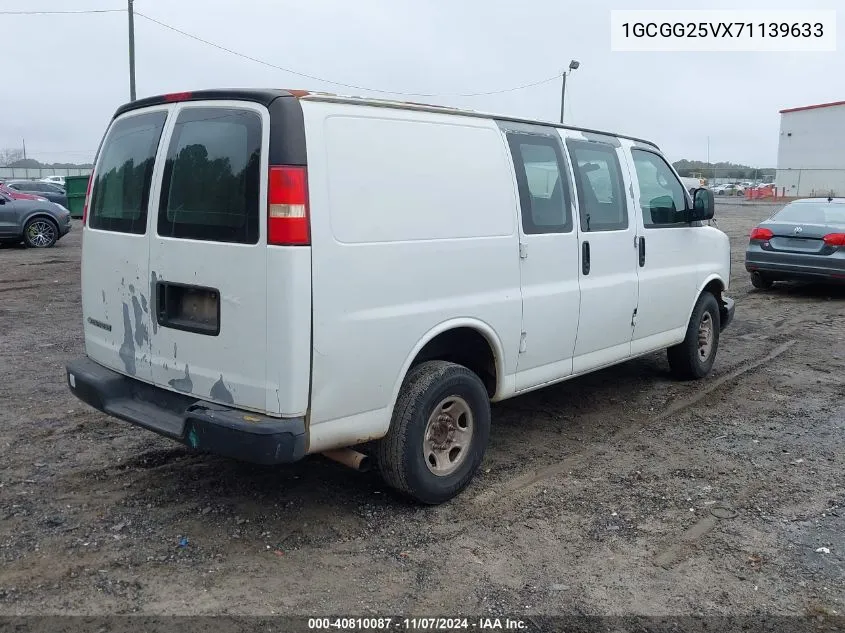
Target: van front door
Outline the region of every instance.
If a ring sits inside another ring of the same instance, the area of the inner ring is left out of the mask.
[[[633,218],[629,218],[628,205],[620,158],[621,147],[618,141],[608,136],[607,142],[569,138],[567,142],[576,186],[580,226],[579,239],[579,267],[581,298],[581,312],[573,362],[574,373],[581,373],[615,363],[631,355],[631,340],[638,298],[637,262],[635,245],[636,225]]]
[[[572,359],[579,317],[578,254],[577,232],[573,220],[573,208],[565,158],[560,137],[556,129],[512,123],[507,125],[507,138],[513,160],[521,210],[520,241],[520,271],[523,307],[522,334],[515,389],[521,391],[564,378],[572,373]]]
[[[642,220],[639,239],[639,288],[640,304],[633,335],[632,352],[636,354],[676,343],[684,338],[691,307],[694,303],[699,266],[707,257],[702,251],[705,246],[699,238],[701,231],[689,222],[686,215],[687,197],[682,184],[667,162],[657,152],[634,148],[631,152],[637,184],[638,199]]]

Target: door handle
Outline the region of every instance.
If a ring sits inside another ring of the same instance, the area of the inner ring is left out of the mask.
[[[587,276],[590,272],[590,246],[589,242],[585,241],[582,244],[582,273]]]
[[[641,236],[639,239],[639,266],[644,268],[646,257],[645,242],[645,238]]]

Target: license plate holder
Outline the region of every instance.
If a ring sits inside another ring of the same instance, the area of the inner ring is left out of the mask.
[[[215,288],[159,281],[157,285],[157,321],[160,326],[209,336],[217,336],[220,332],[220,292]]]

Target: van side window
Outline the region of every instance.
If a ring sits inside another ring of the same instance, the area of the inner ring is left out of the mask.
[[[572,231],[572,217],[570,212],[569,191],[568,183],[563,174],[564,159],[557,138],[530,134],[508,133],[507,137],[514,163],[518,185],[523,228],[525,234],[556,233]]]
[[[90,209],[89,228],[142,235],[146,232],[147,211],[153,167],[158,146],[166,118],[166,112],[153,112],[129,117],[116,122],[111,128],[103,146],[96,170],[96,176],[93,185]]]
[[[567,145],[574,164],[573,169],[575,175],[581,225],[582,231],[601,231],[622,230],[628,228],[628,217],[620,164],[614,147],[600,143],[584,141],[568,141]]]
[[[158,221],[158,234],[167,237],[222,242],[256,244],[259,236],[259,215],[260,161],[262,123],[259,114],[251,110],[229,108],[191,107],[180,111],[168,150],[163,179]]]
[[[632,155],[639,184],[640,204],[642,210],[644,226],[650,228],[671,225],[686,224],[685,213],[687,202],[683,187],[664,159],[656,154],[645,150],[632,149]]]

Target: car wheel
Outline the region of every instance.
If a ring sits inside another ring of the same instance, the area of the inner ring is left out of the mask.
[[[34,248],[48,248],[53,246],[56,242],[58,238],[58,227],[54,221],[41,217],[37,217],[29,220],[25,225],[24,230],[24,240],[27,247]]]
[[[754,272],[750,275],[752,286],[758,289],[767,290],[772,288],[774,282],[769,278],[765,276],[759,272]]]
[[[691,316],[684,341],[677,345],[667,349],[667,356],[672,374],[677,378],[684,380],[699,379],[704,377],[709,373],[713,366],[718,348],[720,331],[720,315],[718,302],[710,292],[703,292],[696,303]]]
[[[376,454],[382,476],[388,484],[416,501],[427,504],[438,504],[453,498],[468,485],[481,463],[489,438],[491,413],[488,393],[480,378],[466,367],[445,361],[428,361],[413,367],[404,382],[395,406],[388,434],[377,443]]]

